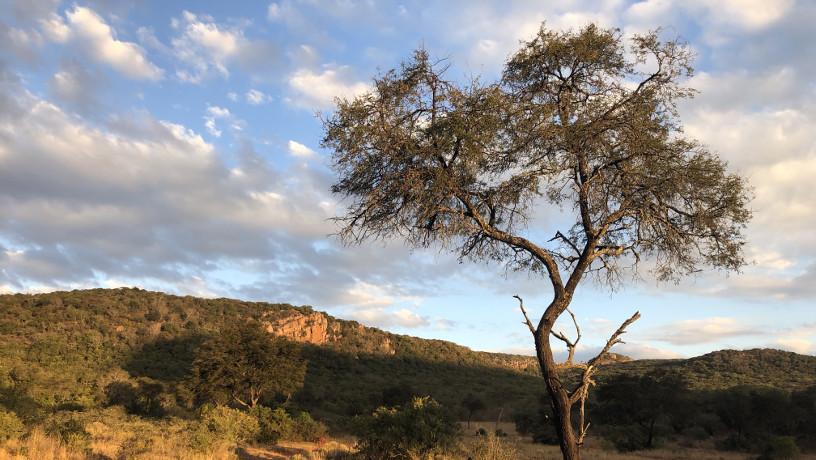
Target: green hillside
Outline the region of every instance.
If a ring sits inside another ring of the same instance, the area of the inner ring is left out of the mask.
[[[118,380],[146,381],[159,386],[163,400],[175,413],[182,414],[191,407],[187,380],[196,348],[205,338],[228,325],[251,320],[264,322],[275,332],[302,341],[308,365],[304,386],[294,395],[294,402],[323,420],[338,423],[352,415],[368,413],[383,402],[384,394],[406,392],[431,395],[445,405],[461,411],[461,401],[468,392],[486,401],[485,418],[535,406],[544,388],[531,357],[477,352],[452,343],[393,334],[292,305],[175,296],[136,289],[95,289],[44,294],[0,296],[0,398],[0,404],[9,405],[13,387],[15,404],[23,418],[37,419],[60,410],[100,407],[106,400],[105,388]],[[599,380],[618,374],[643,374],[653,372],[684,375],[693,388],[712,389],[744,384],[772,386],[783,389],[797,389],[816,384],[816,358],[773,350],[721,351],[686,360],[644,360],[606,365]],[[19,389],[24,388],[23,402]]]

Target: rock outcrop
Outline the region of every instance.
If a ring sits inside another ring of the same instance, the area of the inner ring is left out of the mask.
[[[266,331],[272,334],[288,338],[294,341],[319,345],[327,343],[333,339],[333,335],[329,329],[327,317],[323,314],[318,312],[305,313],[295,310],[291,310],[284,312],[279,312],[274,318],[270,316],[264,319],[264,324]]]

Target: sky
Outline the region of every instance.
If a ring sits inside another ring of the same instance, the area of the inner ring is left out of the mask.
[[[545,23],[550,29],[573,30],[591,22],[620,29],[625,36],[663,27],[662,35],[685,39],[696,53],[696,74],[685,83],[700,93],[679,108],[686,132],[728,160],[730,169],[747,177],[755,192],[745,254],[751,263],[739,273],[703,272],[677,283],[660,284],[646,275],[613,291],[588,282],[579,287],[572,307],[583,329],[577,357],[588,358],[635,309],[643,314],[616,351],[638,358],[692,357],[718,349],[772,347],[816,355],[816,142],[816,47],[812,39],[816,2],[801,0],[692,0],[444,1],[285,0],[275,1],[118,1],[0,0],[0,292],[34,292],[102,287],[136,286],[178,294],[308,304],[338,317],[404,334],[449,340],[480,350],[532,354],[533,344],[512,295],[522,295],[532,316],[540,315],[551,296],[549,281],[493,265],[461,262],[439,249],[413,250],[397,240],[344,248],[333,234],[337,228],[330,218],[343,212],[343,203],[331,194],[330,152],[321,149],[322,117],[330,116],[335,98],[350,98],[368,91],[373,77],[398,65],[420,46],[450,63],[449,79],[495,81],[507,57]],[[528,232],[557,223],[559,211],[542,204]],[[568,334],[574,333],[568,320],[558,326]]]

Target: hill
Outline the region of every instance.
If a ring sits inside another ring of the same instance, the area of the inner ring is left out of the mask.
[[[325,420],[337,422],[357,414],[367,413],[383,402],[384,394],[406,392],[431,395],[444,404],[461,410],[461,401],[468,392],[479,396],[487,404],[486,417],[535,406],[544,389],[532,357],[474,351],[452,343],[394,334],[336,318],[306,306],[298,307],[286,304],[175,296],[136,289],[96,289],[31,295],[0,295],[0,390],[0,404],[8,405],[9,389],[24,387],[31,417],[63,408],[97,408],[105,402],[105,387],[115,380],[140,379],[159,385],[162,394],[182,411],[190,394],[185,385],[196,348],[207,337],[234,322],[260,320],[268,332],[302,342],[309,363],[304,387],[295,395],[295,402]],[[711,389],[747,384],[796,389],[816,384],[816,357],[773,350],[733,351],[729,349],[686,360],[641,360],[606,364],[599,380],[618,374],[675,373],[684,376],[694,388]]]

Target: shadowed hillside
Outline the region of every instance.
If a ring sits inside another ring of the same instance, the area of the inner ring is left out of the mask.
[[[135,289],[98,289],[45,294],[0,296],[0,376],[7,386],[25,384],[28,396],[41,408],[97,406],[104,399],[103,388],[116,375],[125,373],[134,378],[148,378],[159,382],[177,400],[184,400],[184,386],[196,348],[206,337],[230,324],[251,320],[262,321],[268,331],[304,343],[308,366],[306,383],[294,397],[299,403],[323,417],[332,418],[365,413],[382,402],[383,392],[397,388],[418,394],[429,394],[452,407],[458,407],[464,393],[480,394],[487,404],[486,414],[495,414],[500,408],[527,407],[544,391],[532,357],[478,352],[449,342],[392,334],[351,321],[340,320],[307,307],[235,300],[182,297]],[[721,388],[744,384],[775,386],[784,389],[802,388],[816,383],[816,357],[773,350],[721,351],[686,360],[640,360],[606,365],[599,379],[616,374],[643,374],[651,372],[683,375],[694,388]]]

